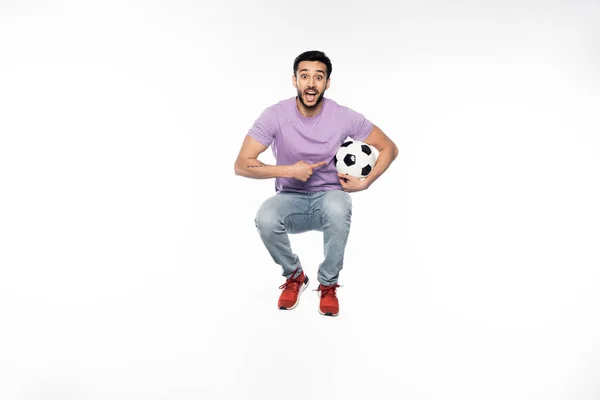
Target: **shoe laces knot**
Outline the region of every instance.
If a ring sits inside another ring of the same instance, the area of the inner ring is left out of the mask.
[[[316,291],[320,291],[321,293],[321,297],[331,296],[332,297],[336,297],[336,290],[338,287],[342,287],[342,285],[335,284],[328,286],[320,285],[319,288],[315,289]]]
[[[302,277],[302,273],[295,278],[292,277],[297,273],[297,268],[286,281],[286,282],[279,287],[279,289],[290,290],[296,292],[299,290],[299,286],[303,283]]]

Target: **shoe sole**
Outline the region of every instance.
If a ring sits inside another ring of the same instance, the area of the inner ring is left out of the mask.
[[[327,312],[325,313],[320,310],[320,307],[319,310],[318,310],[320,314],[324,316],[337,317],[339,314],[339,312],[335,314],[331,313],[332,312]]]
[[[292,310],[298,306],[301,295],[305,289],[309,286],[310,281],[308,277],[306,275],[306,279],[305,283],[302,284],[298,294],[297,300],[295,304],[290,307],[287,308],[283,306],[279,307],[279,310]]]
[[[325,316],[336,317],[339,315],[339,310],[338,312],[334,314],[330,312],[322,312],[319,305],[318,310],[318,311],[321,315]],[[317,294],[320,301],[320,292],[317,291]]]

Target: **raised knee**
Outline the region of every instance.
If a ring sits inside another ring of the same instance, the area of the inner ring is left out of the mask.
[[[257,229],[262,232],[268,232],[273,231],[276,226],[279,225],[278,215],[273,211],[268,209],[261,209],[256,214],[254,222]]]
[[[323,216],[328,219],[335,220],[346,220],[351,218],[352,213],[350,208],[339,205],[335,205],[327,207],[323,211]]]
[[[347,220],[351,218],[352,212],[352,206],[351,201],[348,195],[344,193],[338,193],[334,196],[332,192],[332,196],[323,203],[323,216],[332,220]]]

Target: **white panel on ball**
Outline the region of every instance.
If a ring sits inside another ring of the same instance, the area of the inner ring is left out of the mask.
[[[348,140],[342,144],[342,145],[335,155],[334,160],[335,165],[338,172],[360,178],[366,177],[372,170],[375,165],[377,158],[377,152],[375,148],[361,141]]]

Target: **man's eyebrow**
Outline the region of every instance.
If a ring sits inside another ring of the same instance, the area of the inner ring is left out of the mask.
[[[324,74],[326,73],[322,70],[316,70],[316,71],[321,73]],[[301,72],[308,71],[308,69],[302,69],[298,72]]]

